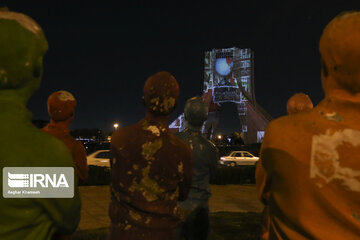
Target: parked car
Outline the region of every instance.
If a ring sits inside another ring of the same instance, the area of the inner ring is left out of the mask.
[[[222,165],[231,166],[233,167],[237,165],[256,165],[259,159],[259,157],[257,157],[246,151],[233,151],[227,156],[225,156],[221,157],[219,163]]]
[[[99,150],[92,153],[87,156],[87,161],[88,165],[104,166],[109,167],[110,167],[110,150]]]

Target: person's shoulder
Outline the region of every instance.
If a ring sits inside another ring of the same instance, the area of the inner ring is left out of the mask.
[[[266,129],[266,131],[274,131],[279,130],[283,131],[288,128],[290,129],[293,128],[298,129],[307,125],[308,122],[312,122],[315,120],[316,116],[315,115],[316,111],[317,110],[313,109],[312,110],[308,110],[306,111],[293,114],[280,117],[270,122]]]
[[[44,150],[43,151],[48,153],[50,155],[61,158],[62,157],[67,157],[69,152],[68,148],[66,146],[61,139],[59,139],[55,137],[44,132],[39,131],[39,134],[38,141],[42,143],[40,143],[44,148]]]
[[[169,138],[170,138],[172,143],[183,147],[183,146],[187,145],[183,138],[185,137],[183,136],[185,136],[183,132],[174,134],[175,133],[173,133],[169,131],[168,130],[167,134]]]
[[[41,145],[42,146],[49,148],[54,148],[61,149],[64,145],[62,141],[50,134],[42,130],[37,129],[37,128],[34,127],[28,130],[26,134],[29,135],[29,133],[32,137],[32,141],[33,140],[31,144],[35,144],[39,146]]]
[[[207,149],[210,150],[214,150],[216,151],[217,149],[214,143],[213,143],[205,137],[203,135],[201,132],[191,132],[186,129],[182,132],[179,132],[175,134],[176,136],[185,142],[194,141],[194,140],[198,142],[202,145]]]
[[[178,136],[173,133],[169,131],[168,134],[168,136],[170,140],[169,142],[178,149],[178,152],[182,153],[187,154],[191,153],[191,150],[189,146],[183,138],[179,136],[183,136],[183,135]]]
[[[27,149],[31,149],[31,155],[26,158],[31,160],[30,165],[35,165],[44,167],[48,166],[57,167],[65,166],[64,167],[72,165],[72,158],[69,150],[63,142],[57,138],[38,129],[34,127],[32,127],[22,134],[24,137],[31,136],[31,141],[25,141],[19,142],[19,153],[27,151]]]
[[[175,133],[174,135],[179,138],[183,140],[185,140],[191,137],[190,136],[190,135],[187,129],[183,130],[185,131]]]
[[[284,116],[276,119],[270,122],[267,127],[265,131],[265,135],[262,144],[263,148],[268,147],[285,147],[289,144],[293,143],[295,139],[306,139],[309,134],[316,124],[317,120],[316,109],[306,111]]]
[[[40,129],[41,131],[46,132],[48,133],[49,131],[49,124],[47,124],[47,125]]]
[[[141,126],[140,122],[133,124],[119,129],[114,132],[111,137],[111,144],[121,143],[126,142],[130,139],[128,138],[132,138],[138,134],[141,130]]]
[[[184,137],[185,133],[185,131],[181,131],[183,132],[178,132],[174,133],[175,136],[180,138]]]
[[[48,125],[46,125],[43,129],[42,127],[41,131],[53,136],[57,137],[58,138],[62,137],[64,135],[61,130],[60,132],[58,129],[54,128],[51,127],[49,123]]]
[[[202,144],[203,144],[209,149],[214,150],[212,151],[217,151],[217,148],[215,144],[206,138],[202,135],[201,134],[200,138],[202,142]]]
[[[77,150],[81,150],[86,151],[83,143],[80,141],[73,138],[73,144],[74,146]]]

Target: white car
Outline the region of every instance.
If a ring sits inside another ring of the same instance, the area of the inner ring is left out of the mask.
[[[233,167],[237,165],[256,165],[259,159],[259,157],[257,157],[246,151],[232,151],[228,156],[224,156],[220,158],[220,164],[222,165],[231,166]]]
[[[110,167],[110,150],[99,150],[92,153],[87,156],[87,161],[88,165],[104,166],[109,167]]]

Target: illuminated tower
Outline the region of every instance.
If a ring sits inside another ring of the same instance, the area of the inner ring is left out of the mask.
[[[254,85],[254,53],[250,48],[241,49],[234,47],[223,49],[215,49],[205,52],[204,71],[204,79],[203,94],[211,93],[213,103],[234,102],[237,106],[238,117],[240,122],[244,140],[246,144],[261,142],[267,125],[272,117],[268,114],[256,103]],[[180,132],[184,127],[183,116],[181,116],[170,125],[170,128],[177,128]],[[174,124],[177,120],[178,126]]]

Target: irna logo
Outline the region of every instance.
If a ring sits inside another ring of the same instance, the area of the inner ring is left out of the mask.
[[[3,186],[3,197],[6,198],[73,198],[74,196],[75,179],[73,167],[4,167],[2,176]]]
[[[69,185],[64,174],[56,175],[58,174],[13,174],[9,172],[8,173],[8,186],[12,188],[36,188],[38,187],[47,188],[50,186],[56,188],[64,187],[69,188]]]

